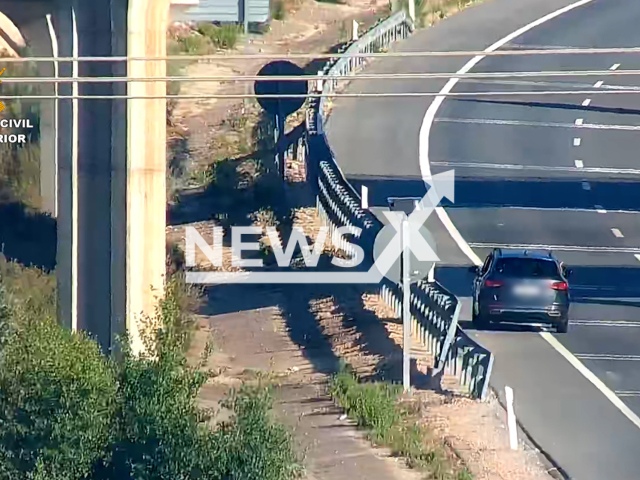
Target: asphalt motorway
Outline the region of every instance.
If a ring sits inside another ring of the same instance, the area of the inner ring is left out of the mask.
[[[568,335],[540,334],[540,328],[507,327],[472,334],[497,356],[491,384],[501,394],[507,384],[515,389],[518,418],[540,446],[575,480],[637,480],[640,476],[640,424],[633,417],[640,414],[640,197],[637,140],[640,136],[640,95],[633,93],[607,95],[595,93],[590,95],[504,96],[447,98],[438,110],[430,130],[428,156],[431,173],[456,169],[456,200],[446,210],[456,229],[481,259],[494,247],[549,247],[573,269],[571,325]],[[329,142],[344,173],[355,184],[368,185],[371,205],[384,206],[387,196],[423,195],[420,132],[431,97],[414,98],[337,99],[327,127]],[[501,48],[634,47],[640,45],[640,3],[633,0],[595,0],[530,29]],[[490,0],[420,32],[396,47],[398,51],[441,50],[481,50],[526,25],[573,2],[564,0]],[[556,55],[483,58],[471,71],[640,70],[640,54],[601,55]],[[612,89],[640,86],[640,78],[633,76],[540,78],[458,82],[452,92]],[[430,218],[428,225],[437,242],[441,263],[436,276],[463,300],[463,320],[470,318],[470,259],[438,218]],[[457,72],[469,58],[404,58],[375,59],[366,72]],[[351,83],[350,92],[439,92],[446,80],[360,80]],[[626,406],[632,414],[622,414]]]

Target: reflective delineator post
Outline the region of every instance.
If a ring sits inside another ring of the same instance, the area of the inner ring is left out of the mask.
[[[505,387],[505,392],[507,408],[507,415],[509,435],[510,447],[513,451],[518,449],[517,431],[517,426],[514,408],[514,392],[512,388],[508,386]]]
[[[362,184],[361,189],[361,208],[366,211],[369,207],[368,196],[368,188]]]
[[[359,25],[357,21],[355,20],[353,20],[352,25],[352,40],[354,41],[358,40],[358,27]]]
[[[401,236],[402,250],[402,293],[403,297],[402,302],[403,344],[403,388],[406,393],[410,390],[410,372],[411,330],[410,293],[411,280],[410,275],[409,222],[405,215],[402,222]]]

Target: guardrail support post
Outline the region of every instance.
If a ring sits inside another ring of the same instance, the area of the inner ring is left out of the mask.
[[[410,391],[410,364],[411,342],[411,322],[410,299],[411,294],[410,289],[411,284],[410,273],[409,224],[406,215],[402,222],[401,236],[402,242],[402,290],[403,300],[402,311],[403,333],[403,387],[405,392]]]

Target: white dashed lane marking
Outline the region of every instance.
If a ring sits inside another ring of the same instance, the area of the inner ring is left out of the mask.
[[[591,190],[591,186],[589,182],[582,182],[582,188],[587,191]]]
[[[640,261],[640,254],[636,254],[634,255],[636,259]]]
[[[547,332],[539,332],[540,336],[575,368],[596,388],[635,426],[640,428],[640,418],[601,380],[552,335]],[[426,183],[432,178],[429,160],[429,137],[437,112],[447,96],[461,79],[452,77],[442,89],[426,111],[419,134],[419,160],[422,176]],[[514,39],[535,28],[567,12],[584,5],[590,4],[593,0],[579,0],[548,14],[524,26],[499,40],[484,51],[487,53],[495,51]],[[474,252],[472,245],[466,242],[451,220],[443,207],[435,207],[436,214],[459,247],[466,254],[473,264],[479,266],[483,263],[479,256]],[[467,73],[486,56],[478,54],[455,73],[460,74]]]
[[[611,68],[610,66],[610,70],[614,71],[618,69],[619,68],[621,64],[617,63],[618,64],[614,64]]]
[[[511,170],[561,172],[577,172],[576,168],[568,166],[544,166],[534,165],[512,164],[501,164],[477,162],[449,161],[433,161],[430,165],[446,167],[477,169],[504,169]],[[621,169],[593,167],[585,167],[579,171],[583,173],[618,174],[624,175],[635,176],[640,175],[640,170],[636,169]]]
[[[571,123],[547,122],[539,122],[515,120],[476,118],[465,118],[439,117],[433,122],[442,123],[454,123],[467,124],[490,125],[517,126],[545,127],[586,129],[609,130],[640,131],[640,125],[603,124],[584,123],[576,126],[575,122]]]
[[[577,137],[575,139],[574,137],[573,144],[575,146],[580,146],[581,144],[581,138]]]
[[[605,81],[599,81],[594,84],[594,88],[601,88],[603,86],[604,82]]]
[[[640,361],[640,355],[628,355],[606,354],[575,354],[575,357],[582,360],[593,360],[616,361]]]
[[[587,99],[583,101],[582,106],[589,106],[591,102],[591,99]]]
[[[640,327],[640,321],[610,320],[570,320],[571,325],[583,326],[606,327]]]
[[[596,211],[599,213],[607,213],[607,210],[605,209],[600,205],[595,205]]]
[[[583,125],[584,120],[582,118],[578,118],[577,120],[576,118],[575,125],[579,126],[582,125]]]
[[[574,161],[576,168],[583,168],[584,166],[584,164],[582,160],[576,160]]]
[[[624,236],[620,230],[616,228],[612,228],[611,230],[614,236],[618,238],[623,238]]]

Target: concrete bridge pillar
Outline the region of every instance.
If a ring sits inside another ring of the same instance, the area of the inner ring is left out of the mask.
[[[96,337],[105,350],[113,349],[115,335],[128,331],[136,351],[142,348],[138,333],[139,321],[142,315],[153,313],[157,296],[162,294],[165,270],[166,183],[166,100],[121,100],[82,99],[59,101],[58,108],[58,255],[59,316],[71,328],[86,330]],[[165,37],[169,0],[58,0],[53,17],[60,57],[122,56],[143,57],[166,55]],[[165,76],[165,61],[145,62],[130,60],[126,62],[78,62],[60,65],[60,76],[100,77],[117,76],[144,77]],[[60,85],[60,93],[96,96],[125,95],[164,95],[164,82],[116,83],[77,83]]]

